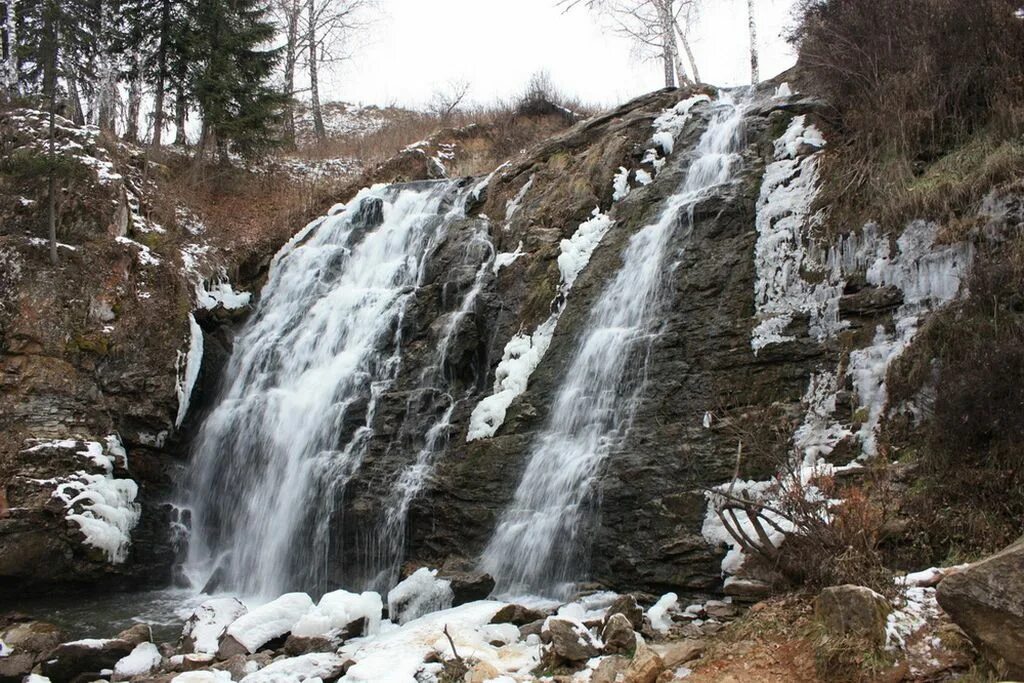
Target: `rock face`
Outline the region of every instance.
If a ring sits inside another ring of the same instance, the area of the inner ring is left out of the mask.
[[[1015,680],[1024,678],[1024,537],[999,553],[971,565],[967,569],[949,575],[938,584],[936,597],[941,607],[949,614],[953,621],[965,631],[981,652],[994,663],[1004,676]]]
[[[850,585],[825,588],[815,600],[814,607],[815,618],[831,636],[841,637],[847,635],[859,635],[877,646],[885,645],[886,637],[886,620],[891,610],[889,603],[883,596],[866,587]]]

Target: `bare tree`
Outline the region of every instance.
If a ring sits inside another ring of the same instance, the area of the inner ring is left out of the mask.
[[[750,46],[750,55],[751,75],[752,83],[756,84],[760,81],[759,70],[759,55],[757,41],[757,32],[755,8],[755,0],[747,0],[748,19],[748,23]]]
[[[631,39],[640,53],[655,53],[662,62],[665,86],[670,87],[687,84],[698,80],[696,63],[687,39],[688,29],[700,0],[558,0],[557,4],[567,11],[581,5],[612,19],[614,31]],[[681,42],[691,66],[692,79],[685,73],[679,48]]]
[[[296,94],[295,78],[300,56],[300,26],[303,20],[304,4],[302,0],[275,0],[272,6],[282,28],[285,40],[283,65],[284,71],[283,91],[292,99]],[[283,132],[283,143],[290,148],[294,148],[296,143],[295,130],[294,105],[290,101],[284,109]]]
[[[319,142],[326,137],[319,91],[320,68],[338,63],[350,58],[355,37],[360,30],[366,28],[369,22],[369,12],[375,4],[374,0],[305,0],[307,4],[305,32],[308,70],[310,83],[310,104],[313,116],[315,133]]]
[[[17,42],[16,31],[16,17],[17,5],[16,0],[6,0],[0,3],[3,24],[0,28],[2,32],[2,53],[3,63],[0,67],[3,72],[3,78],[4,88],[8,96],[14,96],[18,89],[18,69],[16,49]]]
[[[452,80],[442,89],[435,91],[428,106],[429,111],[446,123],[451,116],[460,106],[467,96],[471,86],[470,82],[466,80]]]

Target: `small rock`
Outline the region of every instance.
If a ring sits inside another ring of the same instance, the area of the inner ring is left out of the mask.
[[[603,657],[591,676],[590,683],[616,683],[619,674],[626,670],[629,664],[629,659],[618,655]]]
[[[608,654],[629,654],[635,647],[636,639],[633,627],[629,619],[623,613],[616,613],[609,617],[601,633],[601,637],[604,644],[604,652]]]
[[[497,670],[494,666],[486,662],[481,661],[473,665],[465,675],[463,679],[466,683],[484,683],[500,676],[501,672]]]
[[[490,574],[480,571],[440,571],[438,577],[450,581],[453,597],[451,606],[457,606],[471,602],[487,599],[496,586],[494,578]]]
[[[755,579],[744,579],[731,577],[725,581],[723,590],[726,595],[738,600],[746,602],[758,602],[770,596],[772,592],[771,586],[766,582]]]
[[[658,677],[666,668],[659,655],[646,644],[642,637],[637,636],[636,649],[632,660],[627,668],[618,679],[619,683],[655,683]]]
[[[213,665],[214,669],[226,671],[230,674],[233,681],[239,681],[250,672],[250,663],[245,655],[236,655],[224,661]],[[255,670],[258,667],[251,667]]]
[[[184,656],[182,660],[181,667],[181,671],[195,671],[207,668],[215,661],[215,656],[207,653],[192,653]]]
[[[325,652],[334,651],[339,644],[332,639],[325,636],[317,636],[307,637],[290,635],[285,642],[284,647],[284,652],[290,656],[296,656],[316,652]]]
[[[704,605],[704,611],[708,616],[716,619],[725,620],[732,619],[738,614],[738,610],[736,606],[732,604],[717,600],[709,600]]]
[[[510,623],[520,627],[540,620],[541,624],[547,615],[539,611],[516,604],[509,604],[501,608],[492,619],[490,623],[493,624]]]
[[[226,634],[220,638],[217,654],[217,659],[225,660],[240,654],[249,654],[249,650],[232,636]]]
[[[706,649],[706,643],[701,640],[688,639],[686,640],[654,644],[650,646],[661,658],[664,665],[669,669],[673,670],[682,665],[701,657]]]
[[[542,633],[550,634],[550,647],[552,652],[561,659],[572,662],[584,661],[600,654],[600,648],[591,633],[581,623],[568,619],[555,617],[551,617],[546,620]]]
[[[884,645],[886,638],[886,620],[892,608],[885,598],[871,589],[861,586],[845,585],[826,588],[817,597],[814,604],[815,618],[829,633],[836,636],[861,635],[877,646]]]
[[[550,633],[547,634],[547,640],[545,637],[546,632],[543,629],[545,619],[541,619],[519,626],[520,638],[524,640],[531,635],[535,635],[541,638],[542,642],[546,643],[550,643]]]
[[[614,614],[620,614],[626,617],[630,623],[633,630],[640,630],[643,625],[644,612],[632,595],[624,594],[615,599],[609,607],[606,614],[606,620],[611,618]]]

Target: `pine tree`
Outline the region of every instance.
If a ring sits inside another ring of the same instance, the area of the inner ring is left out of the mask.
[[[55,120],[61,81],[72,84],[79,78],[92,76],[93,59],[97,50],[99,5],[98,0],[21,0],[17,17],[19,75],[27,91],[41,95],[48,108],[49,119],[48,142],[48,227],[51,261],[57,265],[56,228],[57,161],[55,147]]]
[[[275,28],[268,18],[266,5],[260,0],[198,0],[195,18],[195,61],[200,65],[191,87],[203,118],[204,137],[202,145],[215,144],[220,162],[226,163],[229,143],[243,156],[252,156],[274,144],[274,129],[287,98],[268,83],[279,57],[279,50],[264,48],[275,37]]]

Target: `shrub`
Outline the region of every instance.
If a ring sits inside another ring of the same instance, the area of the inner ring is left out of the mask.
[[[883,220],[903,220],[907,215],[879,216],[878,202],[901,205],[906,187],[932,163],[983,129],[999,142],[1020,133],[1024,125],[1024,22],[1015,15],[1019,2],[1009,0],[803,0],[800,22],[791,39],[798,45],[800,74],[835,107],[842,145],[833,145],[827,200],[862,221],[866,216],[858,214],[870,208]],[[977,196],[968,196],[962,202],[976,201]]]

